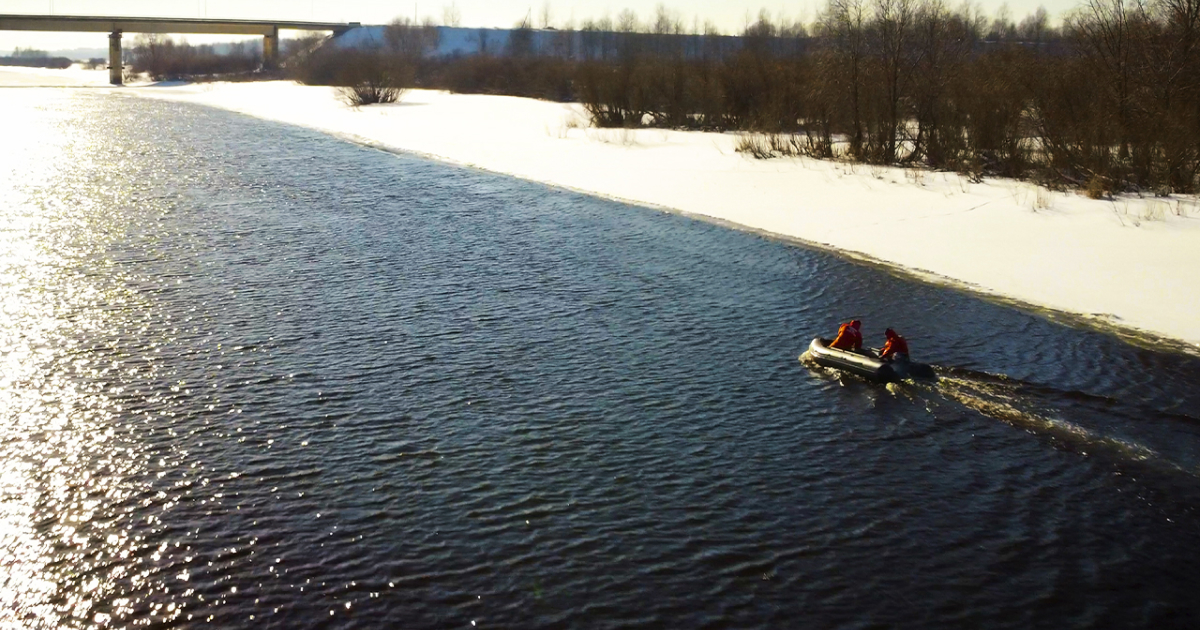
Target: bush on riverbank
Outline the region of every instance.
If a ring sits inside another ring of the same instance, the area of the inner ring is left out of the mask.
[[[285,62],[289,76],[303,84],[335,86],[345,103],[356,107],[365,105],[397,102],[406,90],[415,85],[418,71],[423,66],[425,54],[437,43],[435,29],[429,24],[418,25],[404,19],[397,19],[386,28],[384,44],[365,49],[345,49],[334,46],[325,46],[325,38],[315,38],[292,45]]]
[[[339,58],[339,66],[334,76],[334,85],[338,86],[341,97],[348,104],[355,107],[367,105],[397,102],[413,81],[413,71],[411,66],[402,59],[372,51],[345,51]]]

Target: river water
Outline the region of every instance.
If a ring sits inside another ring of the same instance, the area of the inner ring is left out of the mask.
[[[1200,622],[1200,359],[1147,349],[797,246],[668,214],[358,146],[308,131],[193,106],[88,91],[8,90],[0,93],[6,139],[0,159],[0,368],[0,626],[37,628],[110,626],[499,628],[1194,627]],[[809,340],[852,315],[862,318],[871,342],[890,324],[908,337],[916,357],[935,364],[940,379],[885,387],[803,366],[797,359]]]

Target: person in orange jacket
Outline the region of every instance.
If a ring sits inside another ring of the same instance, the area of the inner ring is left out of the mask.
[[[908,356],[909,350],[905,339],[889,327],[885,332],[886,342],[880,353],[880,359],[887,361],[893,360],[897,354],[902,354]]]
[[[839,327],[838,336],[828,345],[831,348],[857,352],[861,350],[862,346],[862,336],[860,330],[861,324],[860,320],[852,320],[851,322],[843,324]]]

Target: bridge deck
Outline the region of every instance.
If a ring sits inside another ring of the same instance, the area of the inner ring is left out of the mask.
[[[343,32],[355,27],[359,23],[347,23],[189,18],[156,18],[20,15],[0,15],[0,30],[72,32],[110,32],[196,34],[225,34],[269,36],[281,29]]]

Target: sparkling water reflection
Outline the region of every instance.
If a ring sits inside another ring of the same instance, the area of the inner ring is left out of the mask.
[[[144,445],[123,435],[119,421],[130,412],[123,403],[122,372],[153,371],[153,366],[134,366],[121,359],[128,349],[103,348],[115,331],[137,336],[136,320],[122,312],[145,306],[120,272],[109,272],[104,252],[120,241],[120,217],[100,209],[129,206],[122,189],[99,184],[99,174],[78,178],[74,166],[85,173],[96,157],[95,136],[75,136],[85,112],[73,110],[60,99],[54,116],[39,110],[37,95],[30,93],[5,104],[13,142],[0,160],[0,185],[5,203],[0,232],[0,281],[4,290],[4,306],[0,318],[0,346],[3,350],[0,408],[4,409],[0,455],[2,462],[0,518],[6,574],[0,596],[0,607],[16,616],[5,620],[50,625],[71,619],[90,620],[96,599],[116,590],[118,582],[144,580],[149,571],[122,561],[138,554],[145,536],[128,526],[131,502],[147,488],[141,481]],[[121,615],[135,609],[118,597],[108,606]],[[138,520],[154,523],[153,515],[137,515]]]
[[[3,381],[0,453],[0,625],[37,628],[135,625],[485,627],[1013,627],[1188,627],[1199,619],[1192,559],[1200,552],[1197,360],[1155,353],[816,253],[678,217],[349,145],[317,134],[192,107],[70,91],[23,90],[3,95],[2,113],[20,129],[0,159]],[[939,366],[939,382],[885,388],[802,367],[795,359],[809,339],[851,313],[877,332],[887,323],[908,334],[917,353]]]

